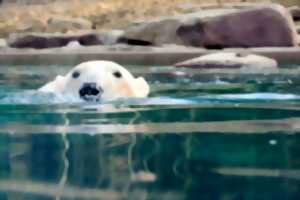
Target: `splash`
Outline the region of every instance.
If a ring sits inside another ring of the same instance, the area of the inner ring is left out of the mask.
[[[74,95],[57,93],[43,93],[35,91],[28,91],[24,92],[12,92],[8,93],[4,96],[0,97],[0,105],[8,105],[6,104],[15,105],[52,105],[61,104],[74,105],[78,104],[89,107],[91,106],[108,105],[113,105],[116,107],[141,106],[164,106],[189,105],[205,103],[224,103],[233,101],[237,101],[241,103],[246,102],[252,101],[256,102],[275,101],[296,101],[300,100],[300,95],[292,94],[270,93],[253,93],[231,94],[203,94],[195,96],[189,96],[180,98],[176,97],[168,96],[163,96],[144,98],[125,98],[113,100],[106,101],[92,102],[87,102]]]
[[[4,97],[0,98],[0,105],[3,104],[17,104],[15,105],[22,104],[31,104],[35,105],[36,104],[40,105],[47,104],[45,105],[58,104],[70,104],[82,103],[83,101],[78,97],[71,95],[67,94],[53,93],[43,93],[35,91],[28,91],[24,92],[7,93]]]

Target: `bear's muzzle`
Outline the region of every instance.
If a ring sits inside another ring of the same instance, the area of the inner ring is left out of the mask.
[[[103,89],[101,87],[97,87],[97,84],[95,82],[92,82],[88,83],[84,83],[82,87],[80,88],[79,93],[80,98],[81,98],[87,101],[98,101],[100,99],[103,92]]]

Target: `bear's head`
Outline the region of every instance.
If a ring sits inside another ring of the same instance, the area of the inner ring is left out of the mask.
[[[136,78],[128,71],[120,65],[113,62],[107,61],[88,61],[80,64],[76,66],[68,73],[64,76],[57,76],[55,80],[47,84],[39,89],[39,91],[46,92],[52,92],[69,93],[77,95],[81,98],[88,101],[91,100],[97,100],[102,99],[109,100],[118,98],[135,97],[145,97],[149,94],[150,88],[146,81],[141,77]]]

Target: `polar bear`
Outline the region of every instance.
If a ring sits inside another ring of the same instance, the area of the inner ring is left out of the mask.
[[[140,77],[136,78],[128,71],[125,68],[118,64],[110,61],[105,61],[100,60],[96,61],[92,61],[84,62],[76,66],[69,72],[64,76],[58,76],[52,81],[48,83],[41,87],[38,91],[43,92],[50,92],[77,95],[82,99],[87,101],[110,100],[118,98],[135,97],[147,97],[150,91],[150,87],[144,78]]]

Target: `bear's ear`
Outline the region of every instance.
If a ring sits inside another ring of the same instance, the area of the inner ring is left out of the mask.
[[[150,91],[150,88],[148,84],[143,77],[139,77],[137,78],[136,78],[134,82],[133,89],[135,96],[136,97],[147,97]]]
[[[60,76],[60,75],[56,77],[55,80],[52,81],[48,83],[40,88],[39,89],[38,91],[45,92],[63,92],[65,88],[65,81],[66,77],[62,76]]]

